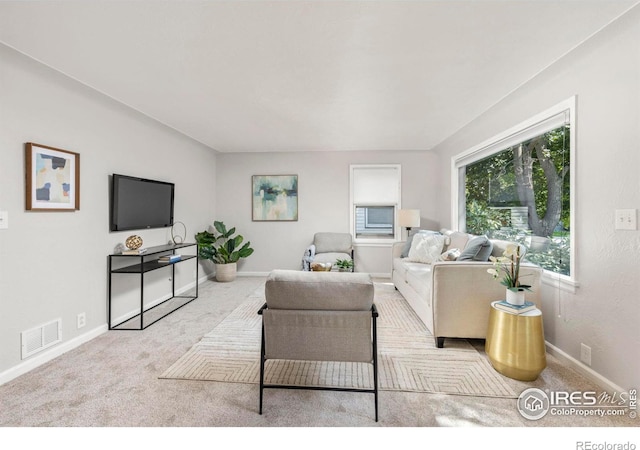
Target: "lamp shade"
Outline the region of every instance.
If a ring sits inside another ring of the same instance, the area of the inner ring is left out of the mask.
[[[410,228],[415,227],[420,227],[420,210],[416,209],[400,209],[399,212],[399,225],[402,227],[406,227]]]

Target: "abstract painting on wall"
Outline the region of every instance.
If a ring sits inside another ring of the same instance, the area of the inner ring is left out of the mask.
[[[298,221],[298,175],[254,175],[252,178],[252,221]]]
[[[67,211],[79,210],[80,202],[79,188],[80,182],[80,154],[34,143],[26,143],[25,153],[26,173],[26,210]]]

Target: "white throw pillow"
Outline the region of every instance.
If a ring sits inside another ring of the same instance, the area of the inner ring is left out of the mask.
[[[408,256],[409,261],[429,264],[439,259],[443,249],[445,241],[445,236],[438,234],[417,234],[413,239]]]

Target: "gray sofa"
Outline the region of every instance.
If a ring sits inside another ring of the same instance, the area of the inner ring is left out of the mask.
[[[443,348],[445,338],[486,338],[491,301],[505,299],[505,287],[487,273],[487,269],[494,266],[491,262],[468,260],[436,261],[431,263],[413,262],[406,255],[407,242],[397,242],[392,248],[392,279],[396,288],[403,296],[432,334],[438,347]],[[531,264],[523,263],[521,267],[521,274],[533,290],[526,292],[526,300],[539,305],[540,297],[540,282],[542,271],[539,267]],[[442,253],[455,249],[463,251],[467,245],[475,236],[465,233],[443,229],[440,233],[446,237]],[[489,240],[491,244],[491,256],[500,257],[510,242],[498,240]]]

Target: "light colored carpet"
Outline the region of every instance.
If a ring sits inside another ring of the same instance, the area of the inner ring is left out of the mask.
[[[375,302],[380,315],[378,321],[379,385],[381,390],[437,393],[505,398],[517,398],[517,394],[492,368],[484,356],[465,340],[448,340],[446,348],[438,349],[425,327],[399,293],[391,285],[375,283]],[[259,361],[261,316],[256,313],[264,303],[262,291],[255,291],[225,319],[162,374],[159,378],[244,383],[259,383]],[[373,386],[373,375],[370,364],[269,360],[265,367],[265,383],[340,387],[369,388]]]

